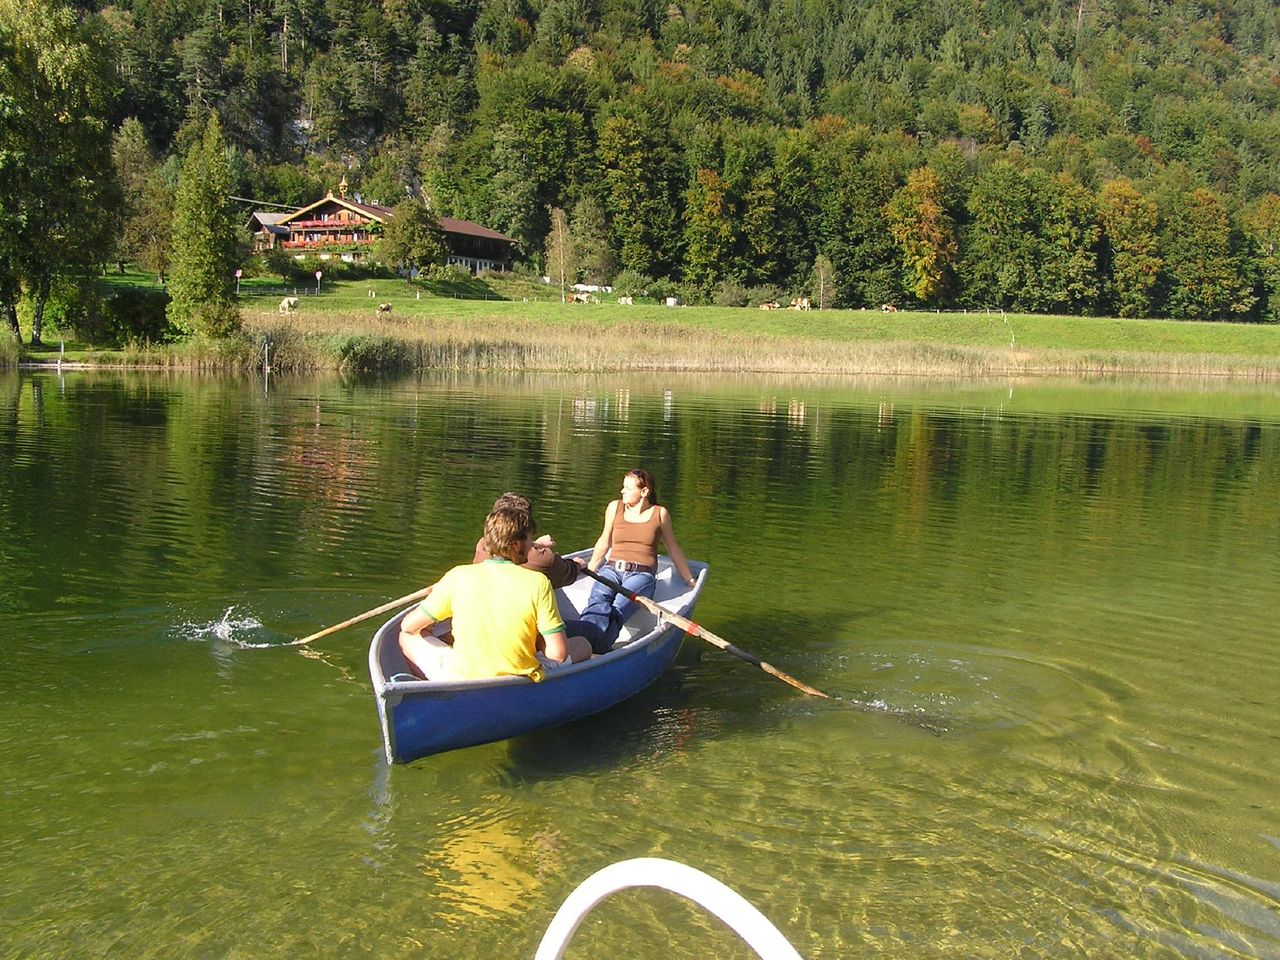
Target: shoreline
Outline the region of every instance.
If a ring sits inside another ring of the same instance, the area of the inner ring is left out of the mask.
[[[473,371],[590,373],[658,371],[667,372],[849,376],[977,377],[1132,376],[1271,382],[1280,381],[1280,326],[1027,315],[903,313],[885,316],[869,311],[757,312],[739,308],[548,304],[511,301],[468,302],[405,297],[394,317],[350,309],[340,292],[330,309],[315,309],[288,316],[245,308],[241,332],[220,341],[186,340],[171,344],[133,344],[118,349],[74,348],[42,355],[17,348],[2,358],[6,367],[28,370],[111,368],[237,374],[469,372]]]

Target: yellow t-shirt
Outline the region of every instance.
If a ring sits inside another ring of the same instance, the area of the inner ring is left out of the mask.
[[[507,675],[523,675],[540,682],[544,675],[535,654],[537,635],[565,629],[554,600],[551,586],[546,576],[502,559],[490,559],[478,564],[465,564],[449,570],[419,607],[433,621],[452,617],[453,648],[448,670],[449,679],[476,679]]]

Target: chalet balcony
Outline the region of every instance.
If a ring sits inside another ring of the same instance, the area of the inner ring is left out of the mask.
[[[364,228],[372,225],[374,221],[366,220],[322,220],[303,220],[289,221],[288,226],[292,229],[343,229]]]
[[[336,247],[343,247],[355,245],[360,246],[371,246],[376,242],[376,238],[368,236],[346,237],[335,236],[322,239],[296,240],[292,239],[283,241],[279,244],[286,249],[318,249]]]

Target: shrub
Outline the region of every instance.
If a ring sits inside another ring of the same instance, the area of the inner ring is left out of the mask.
[[[673,281],[665,279],[652,280],[648,285],[647,296],[661,303],[670,297],[680,297],[682,292],[680,286]]]
[[[168,319],[166,310],[170,299],[167,291],[132,287],[121,287],[110,293],[101,303],[99,314],[100,321],[95,325],[91,339],[101,339],[117,345],[131,341],[168,342],[177,338],[178,332]]]
[[[647,294],[654,281],[646,275],[634,270],[627,269],[622,271],[613,279],[613,293],[620,296],[643,296]]]
[[[390,338],[365,335],[352,335],[339,338],[336,343],[340,372],[344,374],[386,372],[408,369],[411,365],[411,358],[408,346],[405,342]]]
[[[712,298],[715,305],[726,307],[746,307],[750,302],[750,293],[744,285],[735,281],[724,281],[716,289]]]
[[[761,285],[748,289],[748,305],[757,306],[764,303],[778,303],[785,306],[790,303],[790,297],[779,287],[772,285]]]

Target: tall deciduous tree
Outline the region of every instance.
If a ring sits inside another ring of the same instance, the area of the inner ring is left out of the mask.
[[[223,337],[239,329],[240,318],[235,299],[234,272],[238,257],[236,230],[230,193],[230,174],[220,122],[216,113],[211,113],[200,138],[187,152],[176,194],[173,227],[172,269],[168,315],[171,323],[183,332],[214,338]]]
[[[1164,235],[1165,265],[1171,281],[1167,308],[1175,318],[1202,320],[1221,320],[1248,313],[1256,300],[1242,274],[1242,263],[1232,247],[1231,225],[1225,208],[1217,196],[1207,189],[1200,188],[1178,198],[1170,214]]]
[[[686,254],[684,271],[686,280],[708,291],[722,280],[731,266],[735,235],[731,204],[726,185],[720,176],[713,170],[699,168],[685,198],[685,240]]]
[[[586,282],[596,284],[608,284],[618,272],[617,257],[608,242],[608,227],[603,208],[595,198],[589,194],[582,198],[574,205],[570,218],[569,225],[576,259]]]
[[[402,269],[427,267],[444,263],[449,251],[438,219],[429,206],[420,198],[412,197],[394,207],[394,213],[385,224],[377,248],[378,257],[385,263]]]
[[[1157,230],[1158,212],[1155,203],[1144,197],[1131,182],[1125,179],[1116,179],[1103,184],[1099,202],[1100,214],[1111,253],[1111,275],[1117,311],[1121,317],[1144,317],[1153,313],[1155,287],[1163,261],[1160,256]]]
[[[1095,309],[1101,288],[1098,277],[1098,255],[1101,233],[1095,199],[1083,186],[1065,174],[1049,177],[1041,174],[1036,178],[1041,238],[1040,261],[1037,308],[1058,312],[1089,313]]]
[[[574,246],[564,211],[560,208],[554,207],[549,210],[550,227],[546,238],[544,248],[547,273],[551,280],[559,285],[562,304],[566,299],[566,289],[576,281],[577,267]]]
[[[45,306],[59,277],[86,277],[110,256],[117,222],[112,213],[117,205],[118,189],[112,168],[107,118],[110,108],[109,74],[97,35],[81,21],[77,11],[54,0],[0,0],[0,212],[0,296],[10,328],[16,329],[16,298],[23,289],[32,305],[32,343],[40,343]]]
[[[943,188],[939,178],[927,165],[911,173],[905,186],[896,192],[885,208],[891,234],[899,250],[908,285],[916,299],[923,303],[933,303],[942,299],[950,287],[952,274],[958,251],[955,227],[943,204]]]
[[[1270,322],[1280,322],[1280,195],[1269,193],[1263,197],[1245,217],[1245,230],[1251,244],[1258,269],[1265,299],[1262,312],[1265,319]]]
[[[811,284],[812,297],[816,302],[817,308],[821,310],[830,308],[834,304],[837,287],[835,272],[831,261],[825,254],[820,254],[815,260],[812,273]]]
[[[135,118],[128,118],[114,136],[112,153],[115,170],[122,190],[121,216],[122,230],[116,254],[121,261],[130,261],[146,269],[155,271],[162,283],[167,272],[173,220],[174,198],[165,170],[157,161],[148,143],[143,125]]]

